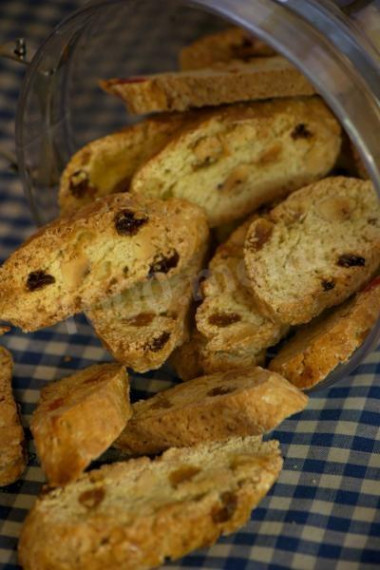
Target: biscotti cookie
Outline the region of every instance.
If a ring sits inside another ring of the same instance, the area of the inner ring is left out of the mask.
[[[333,166],[338,155],[341,141],[340,126],[321,100],[316,97],[305,99],[291,99],[243,104],[220,108],[201,114],[180,131],[161,151],[139,169],[132,181],[131,190],[134,194],[163,198],[174,196],[184,198],[204,208],[211,226],[217,226],[243,217],[263,204],[275,200],[308,183],[326,175]]]
[[[259,39],[254,37],[246,31],[232,26],[231,28],[202,37],[181,50],[179,58],[181,69],[185,71],[211,67],[217,63],[225,63],[234,60],[241,60],[245,61],[249,60],[253,57],[263,57],[275,55],[275,51]]]
[[[227,442],[202,445],[187,449],[171,449],[155,461],[144,458],[109,465],[86,474],[79,481],[46,494],[39,499],[28,516],[22,530],[19,546],[19,561],[25,570],[121,570],[146,570],[160,565],[167,559],[177,559],[197,548],[211,545],[223,534],[230,534],[246,523],[252,510],[267,493],[280,474],[282,463],[277,441],[262,443],[259,437],[233,438]]]
[[[371,329],[380,316],[380,278],[378,277],[352,299],[335,309],[329,315],[322,315],[311,323],[301,328],[294,337],[280,351],[270,364],[270,369],[282,374],[291,382],[303,390],[311,388],[326,378],[328,374],[340,364],[347,361],[353,353],[365,340]]]
[[[197,331],[194,328],[190,333],[190,338],[180,346],[173,351],[168,361],[173,370],[175,375],[181,380],[186,381],[199,377],[205,373],[201,361],[201,349],[206,345],[206,339]]]
[[[208,230],[205,215],[200,208],[181,200],[170,200],[165,202],[127,194],[115,194],[103,198],[71,215],[50,224],[41,229],[13,254],[0,269],[0,318],[28,331],[53,324],[86,308],[107,296],[119,293],[129,287],[154,277],[159,279],[166,275],[171,276],[185,268],[197,250],[207,240]]]
[[[255,58],[250,63],[245,63],[236,61],[229,64],[219,64],[211,68],[185,72],[175,72],[142,77],[135,77],[124,79],[112,79],[101,81],[100,85],[106,91],[121,98],[125,103],[130,114],[145,114],[153,112],[176,111],[183,111],[194,108],[222,105],[245,101],[284,97],[307,96],[315,94],[315,89],[301,73],[283,57],[276,56],[268,58]]]
[[[184,114],[167,114],[145,119],[140,123],[91,142],[78,151],[71,159],[64,171],[61,178],[59,192],[59,201],[61,213],[65,214],[93,201],[97,198],[113,193],[127,191],[132,177],[135,172],[145,161],[156,153],[170,138],[186,119]]]
[[[117,296],[106,300],[102,303],[89,309],[86,313],[92,324],[98,336],[116,360],[122,362],[137,372],[144,372],[158,368],[163,365],[175,348],[188,340],[188,325],[187,321],[189,309],[193,299],[194,281],[201,269],[207,246],[206,242],[194,256],[194,260],[181,273],[166,280],[158,281],[154,279],[145,283],[137,285]]]
[[[287,327],[264,316],[258,308],[251,289],[244,262],[244,244],[248,230],[253,220],[251,218],[239,227],[230,237],[225,244],[221,245],[209,265],[209,275],[202,285],[203,301],[196,313],[196,320],[197,328],[207,340],[207,350],[212,351],[224,351],[245,349],[257,353],[266,348],[274,345],[287,333]]]
[[[273,318],[292,325],[308,322],[327,308],[341,303],[370,279],[380,262],[380,204],[372,183],[356,179],[336,177],[326,179],[295,192],[283,202],[274,208],[266,217],[253,222],[248,232],[245,248],[246,265],[252,288],[261,310]]]
[[[208,346],[207,339],[197,331],[193,330],[189,340],[175,350],[170,357],[169,362],[178,378],[184,381],[187,381],[205,374],[212,374],[231,369],[244,369],[264,364],[266,355],[265,349],[258,352],[251,349],[240,349],[230,345],[227,350],[221,350],[217,351],[209,350]]]
[[[129,383],[125,368],[116,364],[104,364],[92,366],[73,375],[48,385],[42,390],[40,401],[32,417],[31,429],[42,468],[51,486],[64,485],[78,478],[89,464],[107,450],[122,431],[132,414],[129,398]]]
[[[13,362],[11,354],[4,348],[0,346],[0,486],[4,486],[15,482],[20,477],[26,466],[24,446],[24,435],[16,403],[12,393],[12,382]]]
[[[245,369],[245,368],[264,364],[266,356],[266,352],[264,349],[258,352],[255,350],[250,348],[240,349],[232,346],[225,350],[214,351],[208,348],[208,342],[200,349],[200,363],[205,374],[211,374],[224,371],[230,369]]]
[[[178,385],[157,394],[153,397],[133,404],[133,416],[114,445],[133,455],[153,455],[171,447],[185,447],[208,441],[222,441],[232,436],[261,435],[273,429],[287,417],[299,412],[307,406],[307,397],[279,374],[258,367],[239,370],[232,369],[217,374],[200,377]]]

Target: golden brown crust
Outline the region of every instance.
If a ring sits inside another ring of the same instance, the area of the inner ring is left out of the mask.
[[[301,389],[309,389],[325,379],[339,364],[347,361],[353,353],[364,341],[380,315],[380,278],[376,277],[363,291],[358,293],[355,297],[337,308],[329,314],[320,316],[317,320],[301,328],[295,336],[282,349],[270,364],[269,368],[281,374],[294,384]]]
[[[265,495],[278,477],[282,466],[277,442],[260,443],[260,438],[234,438],[222,444],[210,444],[182,450],[171,449],[160,459],[152,462],[146,458],[110,465],[84,475],[81,480],[40,498],[27,518],[22,531],[19,546],[19,560],[25,570],[105,570],[144,570],[163,564],[165,558],[176,559],[199,547],[210,545],[221,535],[235,531],[247,521],[251,511]]]
[[[255,58],[249,64],[237,61],[231,63],[217,65],[212,68],[186,72],[168,73],[144,77],[137,77],[126,79],[111,79],[100,82],[101,87],[106,91],[121,98],[126,103],[129,113],[134,114],[144,114],[153,112],[176,111],[184,111],[192,108],[223,105],[244,101],[283,97],[306,96],[315,94],[315,90],[305,77],[286,60],[280,56],[266,58]]]
[[[132,414],[129,398],[129,384],[125,369],[118,364],[104,364],[92,366],[71,376],[50,384],[42,390],[40,402],[32,417],[31,428],[42,467],[51,486],[64,485],[78,478],[87,466],[107,449],[120,434]]]
[[[206,219],[201,209],[182,200],[169,200],[165,202],[127,194],[115,194],[103,198],[71,215],[50,224],[41,229],[13,254],[0,269],[0,317],[28,331],[53,324],[88,307],[104,298],[118,293],[137,283],[149,280],[153,275],[158,279],[178,273],[189,263],[195,250],[207,240],[208,230]],[[193,232],[193,224],[197,225],[197,232]]]
[[[184,343],[173,351],[169,359],[169,363],[173,369],[177,377],[182,380],[185,381],[191,380],[200,376],[205,373],[201,362],[200,353],[201,347],[203,347],[206,343],[205,339],[197,331],[193,330],[190,334],[190,338]]]
[[[265,349],[259,352],[248,348],[239,349],[235,347],[229,346],[228,350],[219,350],[215,351],[208,348],[207,339],[197,331],[193,330],[190,334],[189,340],[175,350],[170,357],[169,361],[176,374],[181,380],[186,381],[190,380],[205,374],[212,374],[231,369],[244,369],[264,364],[266,355]]]
[[[280,199],[295,190],[326,175],[333,166],[339,153],[341,141],[341,129],[335,118],[318,97],[298,99],[288,99],[240,104],[194,113],[191,121],[174,136],[164,148],[137,171],[131,185],[131,193],[165,199],[171,196],[177,196],[199,205],[206,211],[210,226],[214,227],[247,216],[261,206]]]
[[[59,201],[61,212],[64,215],[94,201],[97,198],[113,193],[127,191],[133,175],[138,168],[161,148],[187,119],[183,114],[166,114],[155,117],[148,118],[140,123],[93,141],[81,148],[70,160],[61,177],[59,192]]]
[[[232,369],[216,374],[202,377],[180,384],[133,405],[133,416],[115,443],[116,446],[133,455],[150,455],[159,453],[171,447],[185,447],[208,441],[221,441],[233,436],[261,435],[273,429],[287,417],[301,411],[306,407],[307,397],[278,374],[257,367],[245,369]]]
[[[372,183],[352,178],[327,178],[294,193],[272,210],[266,217],[253,222],[247,236],[245,248],[245,260],[253,292],[261,310],[270,317],[292,325],[306,323],[326,309],[342,302],[366,283],[375,272],[379,264],[380,248],[380,203]]]
[[[253,296],[244,262],[244,245],[247,233],[255,217],[251,217],[238,228],[223,245],[219,247],[209,265],[209,273],[207,279],[202,283],[203,301],[196,313],[196,320],[197,328],[207,340],[207,350],[213,352],[221,351],[228,352],[246,350],[256,354],[268,347],[274,345],[286,334],[288,327],[269,319],[261,313]]]
[[[96,333],[115,359],[138,372],[144,372],[158,368],[163,365],[175,348],[187,341],[189,336],[188,325],[188,314],[194,295],[194,284],[202,267],[208,243],[199,244],[199,248],[194,254],[193,258],[185,270],[176,276],[159,281],[155,279],[127,290],[118,296],[104,301],[101,305],[92,307],[86,313],[94,327]]]
[[[24,443],[24,433],[22,428],[17,406],[12,393],[12,382],[13,362],[11,354],[4,348],[0,346],[0,486],[4,486],[13,483],[20,477],[26,466]]]
[[[182,49],[179,56],[180,64],[181,69],[185,71],[193,70],[212,66],[218,63],[225,63],[235,59],[238,60],[246,61],[254,57],[265,57],[275,55],[275,51],[259,39],[254,37],[246,31],[236,27],[232,27],[222,31],[204,36]]]

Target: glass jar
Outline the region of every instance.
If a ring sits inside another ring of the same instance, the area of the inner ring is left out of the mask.
[[[356,146],[380,195],[380,1],[282,0],[103,0],[90,3],[62,22],[39,49],[29,67],[21,93],[16,121],[16,139],[18,162],[25,190],[37,224],[46,223],[58,215],[57,190],[60,174],[71,155],[88,141],[107,134],[135,120],[128,116],[121,101],[102,93],[98,86],[99,78],[147,74],[176,69],[179,49],[203,35],[225,27],[227,22],[246,28],[292,61],[312,82],[334,112]],[[346,366],[339,367],[329,379],[333,381],[345,375],[356,366],[380,338],[379,320],[371,335]]]

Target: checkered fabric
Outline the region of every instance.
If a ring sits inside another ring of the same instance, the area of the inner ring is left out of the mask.
[[[380,568],[380,347],[368,356],[356,371],[332,387],[312,394],[307,410],[283,423],[272,436],[280,440],[285,460],[284,469],[277,484],[254,512],[250,521],[239,533],[221,539],[213,548],[196,552],[164,568],[193,568],[239,570],[374,570]],[[38,397],[39,389],[48,382],[91,364],[109,359],[83,317],[34,334],[24,335],[14,329],[0,340],[12,352],[15,362],[14,387],[17,400],[20,404],[29,446],[29,464],[22,480],[0,491],[0,567],[5,570],[18,570],[16,551],[18,535],[24,518],[40,490],[43,479],[30,437],[28,423]],[[81,4],[72,0],[0,0],[0,43],[24,35],[32,47],[39,44],[57,22]],[[17,176],[9,170],[7,163],[0,158],[0,262],[33,231],[33,223]],[[14,113],[24,70],[21,65],[0,59],[0,146],[12,152]],[[138,398],[168,387],[172,381],[166,370],[133,378],[133,396]]]

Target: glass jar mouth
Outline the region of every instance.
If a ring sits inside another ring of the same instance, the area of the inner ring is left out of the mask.
[[[380,151],[376,125],[380,126],[380,84],[376,80],[377,63],[365,42],[351,27],[349,22],[337,11],[327,12],[329,1],[301,3],[295,1],[265,0],[245,1],[227,0],[177,0],[174,4],[202,10],[246,29],[279,51],[295,64],[310,80],[324,98],[356,145],[380,196]],[[25,123],[26,114],[32,117],[31,106],[42,105],[40,126],[48,132],[55,112],[54,97],[60,85],[67,89],[66,81],[70,64],[65,57],[65,50],[68,44],[76,54],[81,48],[81,31],[92,22],[99,12],[110,7],[128,3],[128,0],[98,0],[81,8],[62,22],[40,47],[28,69],[21,92],[16,120],[16,146],[18,162],[23,183],[35,219],[39,224],[46,223],[47,209],[37,200],[33,165],[28,164],[27,153],[36,143],[28,131],[29,125]],[[44,151],[47,164],[55,161],[54,168],[58,173],[63,156],[55,157],[53,146],[63,138],[67,144],[65,159],[72,153],[70,115],[66,113],[67,100],[71,94],[66,90],[58,111],[58,122],[53,125],[59,130],[58,137],[54,131]],[[336,380],[330,379],[351,372],[380,336],[380,323],[378,322],[370,338],[348,363],[328,380],[328,384]],[[42,99],[32,101],[31,93],[38,91]]]
[[[248,30],[289,59],[314,85],[336,115],[355,145],[380,196],[380,146],[377,142],[374,125],[380,125],[380,56],[352,24],[329,0],[317,1],[313,0],[303,3],[292,0],[257,0],[253,2],[229,0],[177,0],[178,4],[202,9]],[[46,52],[61,34],[67,33],[79,20],[82,26],[93,17],[97,10],[101,10],[106,6],[122,4],[129,0],[96,0],[79,9],[60,23],[37,51],[29,67],[21,90],[16,118],[16,153],[22,179],[36,220],[39,221],[39,215],[30,196],[30,184],[24,159],[25,140],[23,123],[24,111],[30,91],[30,85],[38,71],[41,75],[51,73],[53,69],[38,70],[46,56]]]

